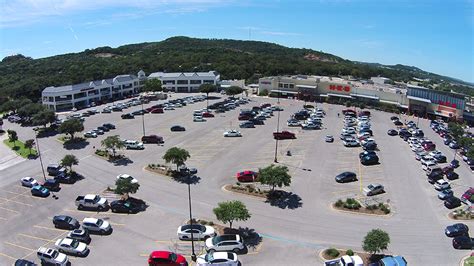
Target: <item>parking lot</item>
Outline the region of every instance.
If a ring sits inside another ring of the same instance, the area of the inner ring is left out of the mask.
[[[107,122],[115,124],[117,128],[95,138],[87,138],[87,145],[66,150],[57,139],[59,135],[39,139],[44,163],[58,162],[66,154],[74,154],[81,162],[73,168],[85,178],[72,185],[63,185],[61,190],[55,194],[59,199],[32,197],[29,189],[20,186],[20,177],[33,176],[40,182],[42,174],[38,160],[28,160],[0,171],[0,265],[10,265],[17,257],[36,261],[36,249],[41,246],[53,247],[56,239],[64,237],[68,232],[53,227],[52,216],[59,214],[71,215],[81,222],[84,217],[102,218],[110,222],[114,230],[110,236],[92,236],[91,253],[85,258],[69,256],[73,265],[144,265],[152,250],[170,250],[182,254],[190,261],[191,249],[189,241],[178,241],[175,230],[189,219],[187,186],[145,170],[148,163],[164,163],[162,157],[167,149],[176,146],[189,150],[191,157],[186,164],[198,169],[199,183],[191,186],[193,217],[216,221],[212,210],[219,202],[234,199],[244,202],[253,216],[247,221],[235,223],[234,227],[247,227],[253,229],[263,237],[263,243],[238,256],[243,265],[268,265],[270,261],[275,265],[320,265],[317,251],[331,246],[361,250],[361,243],[366,233],[374,228],[384,229],[390,234],[391,243],[387,252],[404,256],[411,265],[455,265],[467,252],[452,249],[451,240],[444,236],[443,230],[446,225],[453,223],[447,216],[448,211],[437,197],[437,193],[426,180],[426,175],[407,144],[397,136],[391,137],[385,132],[394,126],[389,119],[392,114],[372,111],[372,126],[379,150],[380,164],[369,166],[360,165],[358,155],[363,149],[344,147],[339,137],[343,124],[337,114],[345,107],[326,104],[317,104],[327,112],[322,130],[305,130],[286,126],[286,120],[304,104],[300,101],[281,98],[280,129],[296,133],[297,139],[278,141],[277,163],[287,166],[293,178],[291,186],[284,189],[296,195],[280,206],[272,206],[260,199],[226,192],[221,189],[224,185],[235,183],[235,172],[243,170],[257,170],[273,163],[275,156],[275,140],[271,137],[277,126],[277,112],[262,125],[251,128],[238,128],[239,109],[247,109],[265,102],[276,104],[277,99],[253,97],[250,103],[201,122],[192,122],[193,110],[204,108],[207,102],[200,102],[160,114],[145,114],[144,119],[146,134],[156,134],[164,137],[164,145],[146,144],[144,150],[120,150],[130,160],[115,165],[95,155],[93,150],[101,148],[100,141],[109,135],[118,135],[125,139],[139,140],[142,135],[142,116],[128,120],[120,119],[121,113],[97,114],[85,119],[85,132]],[[149,205],[146,211],[132,215],[77,210],[74,201],[78,195],[101,194],[111,201],[115,196],[104,192],[108,186],[113,186],[117,175],[128,173],[140,181],[140,189],[134,197],[142,199]],[[376,217],[343,213],[329,208],[336,200],[351,197],[366,201],[360,189],[371,183],[382,183],[387,193],[371,197],[374,202],[389,202],[393,213],[391,217]],[[457,195],[473,184],[474,177],[464,164],[457,171],[461,177],[451,185]],[[453,154],[429,128],[429,121],[420,120],[420,126],[428,137],[450,158]],[[352,171],[358,174],[358,182],[339,184],[333,178],[342,171]],[[33,130],[6,123],[5,128],[15,129],[22,140],[34,137]],[[243,135],[238,138],[224,138],[223,132],[230,129],[238,129]],[[187,129],[183,132],[170,132],[172,125],[181,125]],[[335,137],[334,143],[326,143],[323,138],[329,134]],[[202,253],[202,242],[196,244],[196,254]],[[141,109],[140,105],[123,112]],[[171,99],[184,96],[173,93]],[[285,155],[289,149],[291,156]]]

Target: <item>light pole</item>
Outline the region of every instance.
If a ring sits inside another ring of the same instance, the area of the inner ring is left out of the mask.
[[[44,180],[46,181],[46,177],[43,164],[41,155],[39,143],[37,137],[38,131],[37,133],[38,128],[34,128],[35,134],[35,141],[37,149],[41,167]]]
[[[145,115],[143,103],[143,99],[141,100],[142,112],[142,122],[143,136],[147,135],[145,133],[145,124],[144,117]]]
[[[192,212],[191,201],[190,185],[191,181],[191,176],[188,172],[188,193],[189,211],[190,218],[191,232],[192,251],[191,259],[194,261],[196,261],[196,256],[194,246],[194,244],[193,229],[194,231],[193,224]]]
[[[278,136],[276,139],[275,151],[274,158],[274,162],[277,163],[278,163],[277,157],[278,147]],[[279,132],[279,128],[280,112],[280,106],[278,106],[277,125],[277,133]],[[278,90],[278,104],[280,104],[280,90]]]

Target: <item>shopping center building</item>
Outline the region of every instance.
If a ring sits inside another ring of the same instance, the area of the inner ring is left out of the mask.
[[[158,79],[162,82],[162,87],[165,91],[184,92],[199,92],[199,86],[203,84],[212,84],[217,85],[220,80],[220,76],[217,72],[213,71],[207,72],[177,72],[173,73],[159,72],[151,73],[148,77],[148,79]]]
[[[325,101],[339,99],[349,101],[365,102],[369,104],[375,104],[380,103],[393,105],[403,112],[418,115],[423,117],[462,120],[465,109],[466,96],[464,95],[450,92],[438,91],[408,84],[403,84],[393,85],[382,83],[376,83],[367,81],[351,80],[336,77],[316,76],[297,75],[293,76],[282,76],[266,77],[259,79],[259,94],[265,91],[274,97],[288,97],[300,99],[307,101]]]

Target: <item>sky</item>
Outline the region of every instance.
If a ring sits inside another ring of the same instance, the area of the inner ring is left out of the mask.
[[[388,64],[401,64],[419,67],[424,70],[474,83],[474,0],[289,0],[75,0],[0,0],[0,58],[18,53],[35,58],[40,58],[67,53],[77,52],[101,46],[117,47],[126,44],[159,41],[175,36],[266,41],[297,48],[308,48],[333,54],[350,60]]]

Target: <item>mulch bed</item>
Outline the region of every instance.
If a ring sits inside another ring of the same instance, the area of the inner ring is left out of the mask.
[[[145,170],[167,176],[173,177],[173,171],[171,169],[163,167],[154,167],[154,168],[148,166],[144,168],[146,169]]]
[[[251,192],[250,192],[246,186],[240,186],[228,184],[229,185],[225,185],[224,187],[226,190],[238,193],[254,196],[263,198],[267,198],[268,193],[269,191],[260,191],[255,190]]]
[[[385,212],[380,209],[368,209],[364,207],[360,207],[359,209],[351,209],[343,207],[336,207],[334,203],[333,205],[332,205],[334,209],[339,210],[351,212],[357,213],[368,214],[378,215],[385,216],[390,214],[391,213],[386,214]]]
[[[377,254],[372,256],[370,253],[360,252],[355,252],[354,250],[354,255],[358,255],[363,261],[365,266],[366,265],[367,265],[374,262],[377,262],[384,257],[386,256],[382,254]],[[321,252],[321,256],[322,256],[324,260],[333,260],[341,257],[345,255],[347,250],[340,249],[336,249],[340,252],[339,256],[335,257],[331,257],[326,254],[325,251],[328,249],[326,249]]]

